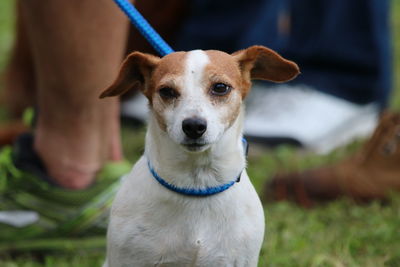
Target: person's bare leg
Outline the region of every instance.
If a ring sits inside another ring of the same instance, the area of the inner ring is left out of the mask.
[[[54,178],[55,182],[67,188],[76,189],[84,188],[93,182],[95,174],[107,160],[120,160],[122,156],[119,132],[119,105],[117,99],[99,100],[98,95],[115,78],[124,53],[128,22],[112,1],[106,0],[54,0],[50,1],[32,0],[25,0],[21,2],[32,51],[35,70],[37,77],[37,91],[38,119],[35,134],[34,148],[45,163],[50,176]]]
[[[36,85],[30,45],[27,36],[26,27],[26,23],[21,12],[21,2],[17,2],[16,13],[16,36],[12,52],[4,73],[4,99],[2,104],[5,106],[10,116],[14,119],[20,119],[23,112],[26,108],[34,105],[35,99],[35,89]]]

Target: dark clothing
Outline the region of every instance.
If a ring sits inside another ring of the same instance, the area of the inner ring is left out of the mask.
[[[327,93],[332,94],[356,103],[364,103],[375,102],[385,106],[387,102],[391,88],[392,71],[391,56],[389,18],[389,0],[333,0],[329,1],[311,0],[193,0],[190,13],[182,28],[178,34],[178,38],[173,46],[177,50],[208,49],[216,49],[231,52],[257,44],[264,45],[277,51],[283,56],[296,62],[300,67],[302,74],[290,83],[297,84],[307,84]]]

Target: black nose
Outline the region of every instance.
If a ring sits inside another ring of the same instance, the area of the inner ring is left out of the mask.
[[[200,138],[203,135],[207,128],[207,123],[204,119],[196,118],[189,118],[182,121],[182,128],[187,137],[194,139]]]

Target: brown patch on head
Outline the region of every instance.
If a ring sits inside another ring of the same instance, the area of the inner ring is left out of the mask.
[[[186,52],[176,52],[168,55],[162,58],[157,66],[154,71],[148,88],[148,92],[147,96],[150,102],[150,105],[154,112],[154,114],[159,125],[162,130],[165,131],[167,126],[164,117],[165,109],[171,106],[175,106],[179,103],[179,99],[171,98],[164,98],[159,94],[159,90],[166,87],[170,88],[174,90],[180,95],[182,88],[182,78],[185,70],[184,66],[186,59]]]
[[[187,53],[185,52],[176,52],[165,56],[162,58],[157,66],[154,70],[149,86],[149,91],[147,96],[150,100],[154,97],[156,92],[163,87],[171,87],[179,92],[180,88],[177,80],[181,78],[185,70],[184,69],[185,58]]]
[[[217,50],[207,50],[206,53],[209,58],[210,62],[206,67],[205,72],[204,82],[206,85],[207,94],[211,102],[215,106],[224,106],[225,111],[220,121],[228,128],[234,123],[240,111],[242,100],[246,95],[249,89],[250,85],[243,84],[242,77],[238,63],[231,55]],[[231,88],[227,94],[223,95],[213,95],[211,92],[212,87],[219,83],[225,84]]]
[[[243,88],[241,73],[237,61],[230,55],[226,53],[220,51],[214,50],[205,51],[209,58],[210,62],[206,67],[205,72],[207,76],[204,81],[208,83],[207,89],[211,87],[214,83],[223,83],[228,85],[232,87],[232,90],[239,90],[243,96],[244,92],[247,88]],[[220,102],[226,100],[226,96],[222,97],[212,97]]]

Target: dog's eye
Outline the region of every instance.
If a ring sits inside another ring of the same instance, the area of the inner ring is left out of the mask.
[[[179,95],[179,93],[175,90],[172,88],[168,87],[164,87],[160,89],[159,88],[159,93],[161,97],[170,99],[175,98],[177,98]]]
[[[231,91],[231,86],[227,85],[223,83],[216,83],[212,86],[211,91],[211,93],[214,95],[221,96],[225,95]]]

